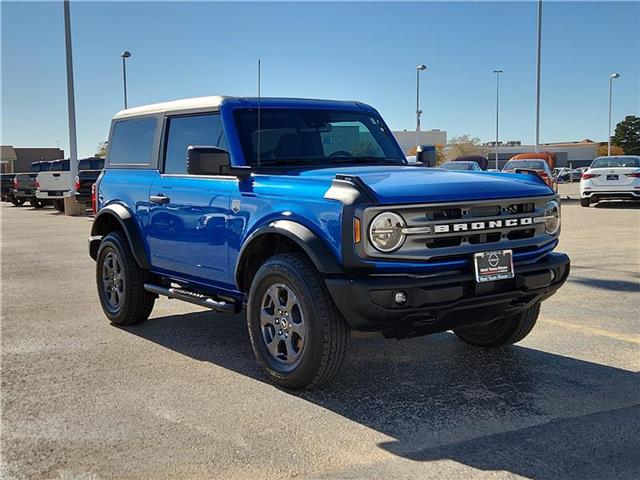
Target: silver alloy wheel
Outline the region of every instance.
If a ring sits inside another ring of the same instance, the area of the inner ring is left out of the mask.
[[[263,340],[271,356],[280,363],[291,364],[298,360],[304,347],[305,341],[306,327],[301,306],[297,297],[291,288],[283,284],[273,284],[266,291],[261,302],[260,321]]]
[[[116,251],[109,251],[104,258],[102,268],[103,292],[109,308],[111,311],[115,312],[119,310],[124,300],[124,294],[125,282],[122,262]]]

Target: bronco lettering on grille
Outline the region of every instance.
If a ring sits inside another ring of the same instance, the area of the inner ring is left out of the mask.
[[[447,224],[440,224],[432,226],[434,234],[443,233],[470,231],[474,231],[495,229],[507,227],[514,227],[533,224],[533,218],[529,217],[519,218],[469,222],[463,222]]]

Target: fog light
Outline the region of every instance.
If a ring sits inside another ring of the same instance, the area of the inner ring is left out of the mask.
[[[394,300],[396,304],[401,305],[405,304],[407,300],[407,295],[405,291],[399,291],[394,294]]]

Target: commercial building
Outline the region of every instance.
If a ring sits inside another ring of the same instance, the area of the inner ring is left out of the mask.
[[[32,162],[41,161],[55,160],[64,158],[64,150],[57,148],[18,148],[8,145],[1,145],[0,167],[1,173],[16,173],[28,171]]]
[[[419,132],[418,138],[418,142],[416,142],[416,132],[407,130],[399,131],[394,131],[392,132],[403,151],[407,153],[417,145],[415,144],[424,145],[434,145],[445,146],[447,143],[447,133],[446,131],[434,129],[434,130],[423,131]]]
[[[597,142],[589,139],[585,139],[580,141],[568,142],[548,143],[540,144],[540,151],[547,151],[556,155],[556,167],[578,167],[589,166],[596,156],[597,149],[602,145],[607,145],[603,142]],[[499,143],[498,150],[498,155],[499,166],[502,167],[515,154],[535,152],[535,145],[522,145],[516,141],[512,141],[505,144]],[[484,145],[491,169],[495,164],[495,142],[489,142]]]

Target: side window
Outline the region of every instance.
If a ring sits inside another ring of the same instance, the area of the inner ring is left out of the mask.
[[[78,170],[88,170],[90,169],[91,161],[87,159],[83,159],[78,162]]]
[[[138,118],[134,119],[117,121],[113,128],[109,153],[109,165],[116,165],[137,164],[147,165],[152,164],[152,156],[157,122],[157,118]]]
[[[96,160],[91,160],[91,169],[94,170],[102,170],[104,167],[104,159],[94,159]]]
[[[226,141],[224,135],[221,119],[219,114],[201,114],[195,115],[173,117],[169,119],[165,153],[164,173],[173,174],[186,173],[186,166],[187,148],[192,145],[211,146],[216,146],[226,149]]]

